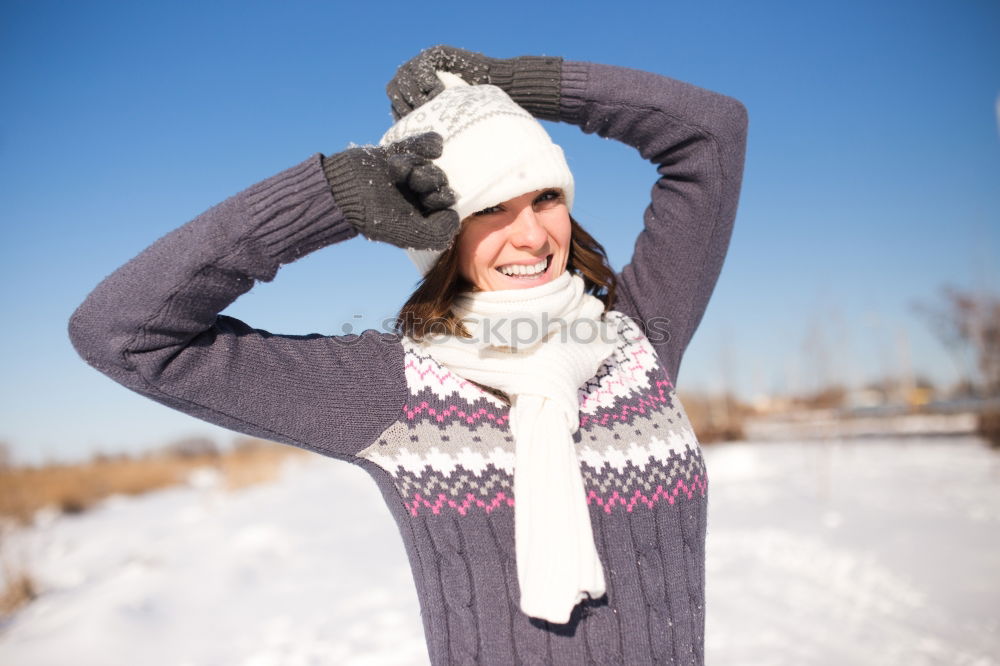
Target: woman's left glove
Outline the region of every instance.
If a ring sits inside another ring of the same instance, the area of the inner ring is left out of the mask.
[[[445,45],[439,45],[426,49],[399,67],[396,74],[386,87],[394,118],[398,120],[434,97],[445,88],[434,72],[445,71],[458,75],[471,85],[488,83],[501,88],[517,103],[537,118],[558,120],[561,85],[562,59],[557,57],[537,56],[524,56],[507,59],[492,58],[479,53]]]
[[[349,149],[323,159],[323,167],[336,203],[350,223],[369,239],[386,242],[403,248],[443,250],[449,246],[460,225],[457,212],[449,208],[457,201],[454,192],[448,187],[446,174],[430,161],[442,155],[443,139],[438,133],[428,132],[385,146],[365,146]]]

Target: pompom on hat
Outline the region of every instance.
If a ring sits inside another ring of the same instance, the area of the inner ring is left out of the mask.
[[[462,220],[476,212],[531,191],[556,187],[563,191],[567,207],[572,210],[574,181],[561,147],[554,143],[540,123],[499,88],[492,85],[470,85],[456,75],[446,72],[437,72],[445,87],[444,91],[400,120],[384,134],[380,142],[383,146],[419,134],[432,131],[440,134],[444,140],[443,155],[432,161],[446,173],[449,185],[456,192],[457,200],[453,208]],[[408,255],[423,275],[427,274],[441,255],[442,251],[407,249]]]

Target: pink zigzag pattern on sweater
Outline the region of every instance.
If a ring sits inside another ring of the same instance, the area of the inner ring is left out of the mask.
[[[647,408],[651,408],[658,404],[667,404],[666,392],[674,386],[667,378],[656,380],[654,390],[648,393],[633,404],[624,404],[618,412],[607,411],[598,418],[588,415],[580,415],[580,428],[591,424],[606,425],[609,420],[624,421],[630,412],[637,412],[644,415]]]
[[[629,514],[638,506],[644,505],[651,510],[659,502],[666,501],[671,505],[675,504],[679,496],[693,500],[696,492],[704,497],[707,491],[707,480],[696,474],[689,485],[682,480],[678,480],[672,491],[664,489],[662,485],[658,485],[654,493],[647,498],[640,490],[636,490],[631,497],[621,495],[616,491],[609,497],[603,498],[594,491],[589,492],[586,499],[587,503],[600,505],[606,513],[610,514],[616,506],[622,506]],[[421,509],[429,509],[433,515],[440,515],[445,508],[453,509],[463,516],[467,515],[472,508],[479,508],[489,513],[503,506],[514,507],[515,499],[500,491],[491,499],[481,499],[468,492],[461,500],[450,499],[442,493],[432,500],[416,492],[410,502],[404,502],[412,516],[418,516]]]
[[[443,494],[438,494],[437,498],[433,501],[424,497],[419,493],[414,494],[412,501],[406,503],[412,516],[417,516],[421,507],[430,509],[434,515],[439,515],[444,507],[455,509],[462,516],[466,515],[472,506],[483,509],[488,513],[502,506],[514,506],[514,500],[501,491],[492,500],[488,501],[477,498],[472,493],[467,493],[464,499],[460,501],[449,499]]]
[[[439,423],[443,423],[453,415],[469,424],[472,424],[485,418],[500,426],[505,425],[510,415],[496,415],[483,408],[470,413],[457,405],[447,405],[442,411],[432,407],[425,401],[412,408],[404,403],[403,410],[407,419],[411,421],[424,412],[433,417]]]
[[[420,414],[426,411],[428,415],[433,416],[438,423],[443,423],[453,415],[468,424],[472,424],[485,418],[500,426],[505,425],[509,418],[509,413],[505,415],[497,415],[483,408],[470,412],[458,405],[450,404],[441,410],[432,407],[425,401],[414,407],[404,404],[402,409],[408,420],[412,421]],[[598,418],[588,415],[582,415],[580,419],[580,428],[591,424],[606,425],[609,420],[620,421],[625,420],[629,413],[634,412],[645,414],[647,409],[667,402],[665,387],[672,388],[673,384],[667,379],[660,379],[655,382],[655,390],[640,398],[636,403],[623,405],[618,413],[606,412]]]
[[[482,408],[472,413],[455,404],[448,405],[442,410],[436,410],[425,401],[413,408],[404,404],[403,410],[408,420],[412,421],[417,416],[425,411],[439,423],[444,423],[452,414],[469,425],[486,418],[499,426],[505,425],[510,416],[500,416]],[[647,408],[666,403],[664,385],[673,389],[673,385],[664,373],[664,379],[655,381],[655,390],[642,397],[634,404],[625,404],[617,414],[607,412],[599,418],[588,415],[582,415],[580,421],[581,427],[594,423],[605,426],[609,420],[624,421],[630,412],[645,414]],[[485,394],[480,388],[441,366],[443,373],[436,372],[433,361],[422,369],[412,358],[403,367],[411,369],[423,380],[430,374],[442,386],[449,381],[454,381],[460,389],[471,385],[478,392]],[[627,368],[629,374],[621,379],[612,379],[596,391],[587,395],[581,403],[581,409],[599,396],[609,394],[614,395],[612,387],[616,385],[625,386],[625,379],[635,382],[635,372],[642,369],[638,359],[640,355],[648,354],[649,350],[639,348],[629,352],[636,363]]]
[[[665,500],[673,506],[679,493],[689,499],[693,499],[696,491],[704,497],[707,491],[707,481],[696,474],[689,485],[679,478],[672,491],[665,490],[662,485],[658,485],[654,493],[648,499],[640,490],[636,490],[631,497],[620,495],[616,490],[609,498],[602,498],[594,491],[590,491],[587,496],[587,503],[600,505],[605,512],[610,514],[616,505],[624,506],[627,512],[631,513],[635,507],[641,503],[652,509],[657,502]]]
[[[581,402],[581,409],[585,409],[589,403],[603,396],[609,395],[613,397],[617,395],[614,390],[615,386],[624,388],[630,385],[634,385],[639,382],[641,378],[639,374],[642,370],[642,367],[638,357],[644,354],[648,354],[650,351],[642,348],[630,352],[636,364],[627,367],[621,366],[616,378],[607,380],[606,382],[600,383],[598,389],[586,395]]]
[[[447,370],[445,370],[444,374],[440,374],[435,371],[435,364],[430,363],[423,369],[419,368],[417,362],[411,359],[404,365],[404,369],[411,369],[415,371],[421,380],[424,380],[428,374],[437,379],[439,384],[443,386],[449,379],[457,383],[460,388],[464,388],[471,383]],[[443,368],[443,366],[437,366]]]
[[[470,412],[457,405],[451,404],[441,411],[432,407],[425,401],[414,407],[404,404],[403,410],[408,420],[412,421],[417,416],[425,411],[428,415],[433,416],[438,423],[442,423],[453,415],[468,424],[472,424],[485,418],[493,422],[499,426],[503,426],[508,421],[509,416],[499,416],[483,408]],[[415,360],[411,359],[404,365],[404,369],[412,369],[423,382],[429,374],[443,386],[449,381],[454,382],[460,388],[472,386],[479,392],[486,394],[466,380],[433,362],[427,364],[424,368],[420,368]],[[436,371],[436,367],[440,367],[445,371],[441,373]]]

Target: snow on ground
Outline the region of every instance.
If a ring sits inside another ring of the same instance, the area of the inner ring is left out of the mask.
[[[7,536],[3,552],[19,556],[40,583],[42,595],[0,630],[0,663],[21,666],[90,665],[203,666],[409,665],[427,663],[416,599],[400,537],[371,479],[352,466],[316,456],[291,462],[279,482],[228,493],[209,472],[194,477],[190,485],[135,498],[116,498],[81,516],[43,516],[36,527]],[[995,612],[1000,593],[1000,455],[973,438],[914,438],[815,443],[742,443],[705,447],[710,486],[706,652],[708,665],[1000,665],[1000,625]]]
[[[996,612],[1000,598],[1000,453],[971,437],[849,441],[818,443],[727,444],[706,449],[710,492],[707,583],[706,651],[708,664],[772,665],[811,664],[987,665],[1000,663],[1000,621]]]

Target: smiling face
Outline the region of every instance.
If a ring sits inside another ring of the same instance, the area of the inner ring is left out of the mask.
[[[562,192],[556,188],[532,191],[473,214],[463,220],[461,231],[456,241],[460,274],[479,291],[491,291],[524,288],[542,285],[559,276],[566,268],[570,250],[571,226],[569,214]]]

